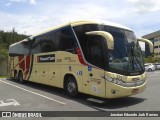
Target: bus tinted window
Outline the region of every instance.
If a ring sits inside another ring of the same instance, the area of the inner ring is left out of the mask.
[[[99,30],[99,25],[95,25],[94,24],[90,25],[83,25],[74,27],[75,32],[77,36],[81,47],[84,55],[86,59],[87,57],[87,49],[86,44],[87,46],[87,41],[89,38],[88,39],[89,36],[85,34],[86,32]]]
[[[60,33],[57,33],[57,39],[59,39],[60,43],[60,50],[70,52],[74,53],[72,52],[76,52],[75,47],[76,49],[76,41],[73,33],[70,27],[67,27],[62,29],[58,32]]]
[[[59,50],[62,51],[75,52],[75,45],[76,41],[72,31],[70,27],[67,27],[60,29],[56,31],[51,31],[53,32],[46,33],[40,36],[34,38],[31,43],[32,47],[31,54],[41,53],[57,51]]]
[[[55,32],[51,32],[46,34],[45,34],[41,36],[35,38],[32,43],[33,46],[32,47],[33,51],[32,54],[38,53],[42,53],[56,51],[58,50],[59,43],[56,38],[55,36]]]
[[[98,25],[94,25],[95,24],[91,25],[83,25],[74,27],[75,32],[77,36],[81,47],[85,58],[88,62],[98,67],[103,68],[104,66],[104,61],[102,49],[102,44],[105,44],[101,41],[104,41],[101,37],[97,36],[90,36],[86,35],[86,32],[93,31],[95,31],[100,30],[100,26]]]
[[[39,39],[37,38],[33,38],[33,40],[31,40],[31,54],[34,54],[42,52],[41,51],[39,43]]]
[[[103,68],[104,66],[103,50],[102,48],[104,47],[101,45],[105,43],[103,43],[104,39],[100,36],[89,36],[89,40],[88,38],[86,49],[87,47],[87,55],[86,60],[90,63],[98,67]]]

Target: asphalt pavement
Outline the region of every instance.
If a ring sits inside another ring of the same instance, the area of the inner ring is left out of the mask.
[[[146,90],[142,93],[128,97],[111,100],[108,104],[100,104],[91,102],[86,100],[89,96],[81,94],[78,98],[69,98],[69,97],[65,95],[64,91],[61,89],[56,88],[44,85],[28,82],[24,84],[21,84],[12,80],[4,78],[0,78],[0,110],[1,112],[12,111],[19,111],[17,112],[24,111],[77,111],[97,111],[101,112],[116,111],[160,111],[160,71],[156,71],[152,72],[147,72],[147,81],[148,79]],[[160,119],[160,117],[52,117],[44,118],[46,119],[58,119],[60,120],[65,119],[70,120],[93,119],[97,120],[98,119],[106,120],[111,119],[116,120],[114,119],[125,120],[123,119],[130,120],[135,120],[140,119],[144,120],[145,119],[152,120],[156,120]],[[60,113],[60,112],[57,114],[66,114],[64,113]],[[3,116],[7,115],[3,112]],[[73,116],[74,115],[76,114],[73,112]],[[35,118],[29,118],[32,119],[37,119]],[[10,119],[14,119],[12,118],[7,118]],[[88,112],[88,114],[92,114],[90,113]],[[40,114],[36,114],[40,116]],[[67,113],[70,114],[72,113]],[[15,116],[16,118],[16,113]],[[28,118],[23,118],[26,119]]]

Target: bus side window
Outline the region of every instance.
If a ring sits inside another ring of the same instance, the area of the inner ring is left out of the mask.
[[[31,39],[31,54],[36,54],[41,52],[40,46],[39,43],[39,39],[36,37],[35,39],[34,37],[32,41]]]
[[[59,48],[60,46],[60,50],[69,52],[74,53],[76,53],[76,41],[72,31],[70,27],[67,27],[62,29],[58,32],[60,32],[58,36],[57,36],[60,42],[60,44],[58,45],[60,45]]]
[[[28,40],[24,41],[21,42],[21,43],[23,47],[22,48],[24,49],[19,50],[20,53],[24,55],[30,54],[30,41]]]
[[[56,41],[55,34],[56,33],[53,32],[49,33],[45,35],[42,37],[41,38],[39,42],[41,49],[41,51],[42,53],[49,52],[57,51],[57,46],[55,42]]]
[[[104,64],[103,66],[104,62],[103,53],[102,41],[103,41],[100,36],[90,36],[90,39],[88,40],[86,48],[88,49],[87,52],[87,58],[86,58],[88,62],[98,67],[103,68]]]
[[[52,32],[44,34],[45,35],[39,36],[37,37],[32,40],[31,45],[32,51],[31,49],[31,54],[43,53],[48,52],[53,52],[58,50],[59,46],[59,42],[56,38],[56,32],[52,31]]]

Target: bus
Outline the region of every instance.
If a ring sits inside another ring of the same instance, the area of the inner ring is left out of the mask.
[[[129,28],[125,26],[118,24],[109,22],[99,21],[74,21],[56,27],[49,30],[36,35],[31,36],[19,42],[13,44],[9,46],[9,65],[10,77],[22,83],[26,81],[30,81],[56,87],[64,89],[67,94],[71,97],[76,97],[80,93],[88,94],[90,96],[107,99],[125,97],[140,93],[145,90],[147,81],[142,52],[139,43],[141,41],[149,44],[150,51],[153,52],[153,44],[149,40],[142,38],[136,38],[134,32]]]

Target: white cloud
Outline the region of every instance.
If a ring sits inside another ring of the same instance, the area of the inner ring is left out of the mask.
[[[95,20],[101,20],[114,22],[122,24],[127,26],[134,30],[136,34],[136,36],[140,37],[145,34],[156,31],[160,28],[159,24],[160,18],[158,11],[160,11],[160,0],[123,0],[119,1],[107,0],[102,0],[97,2],[97,0],[92,0],[92,2],[84,0],[75,2],[74,0],[72,2],[64,1],[57,1],[57,2],[49,0],[39,2],[39,3],[38,7],[37,4],[36,6],[37,0],[9,0],[8,5],[11,9],[13,7],[9,5],[11,5],[15,2],[22,2],[30,4],[32,4],[27,7],[23,6],[27,4],[23,4],[22,3],[22,8],[19,8],[16,12],[16,9],[12,10],[15,12],[9,11],[11,12],[0,12],[0,16],[4,16],[0,18],[0,28],[6,31],[10,31],[14,27],[18,33],[25,33],[29,35],[32,35],[43,31],[47,29],[47,28],[51,28],[62,23],[65,23],[70,21],[79,20],[84,20],[88,19]],[[32,7],[31,5],[35,5],[35,6],[36,7]],[[5,7],[6,5],[7,7],[7,1],[6,3]],[[150,13],[148,14],[143,14],[145,13]],[[18,11],[21,10],[21,12]]]
[[[153,11],[152,14],[146,14],[140,15],[142,14],[137,14],[139,8],[139,13],[140,13],[141,9],[136,4],[140,3],[139,0],[125,0],[113,2],[113,0],[105,0],[99,1],[93,0],[92,2],[88,1],[83,2],[85,1],[84,0],[75,2],[76,1],[72,1],[72,3],[62,1],[56,2],[48,0],[48,2],[39,2],[39,5],[34,7],[30,6],[29,8],[24,7],[20,8],[26,12],[18,14],[17,10],[15,15],[11,12],[0,14],[0,16],[4,16],[4,18],[0,18],[0,28],[2,28],[6,30],[11,30],[14,26],[18,32],[21,33],[25,31],[26,31],[27,34],[34,34],[42,31],[49,27],[53,27],[62,23],[65,23],[70,21],[90,19],[101,20],[109,21],[119,23],[127,26],[134,30],[137,36],[141,36],[151,31],[154,31],[157,27],[155,27],[156,23],[158,25],[160,18],[157,14],[153,15]],[[31,4],[35,4],[38,2],[34,0],[10,0],[11,4],[13,1],[18,2],[26,2]],[[141,0],[142,3],[140,5],[144,5],[147,1]],[[156,1],[153,5],[158,4]],[[133,11],[135,7],[136,11]],[[130,1],[128,2],[125,1]]]
[[[1,30],[10,31],[13,29],[11,28],[15,28],[18,33],[25,33],[29,35],[35,34],[42,31],[43,29],[48,27],[50,23],[47,22],[50,22],[48,17],[44,16],[34,15],[30,15],[26,14],[20,15],[12,14],[0,12],[0,16],[3,16],[3,18],[4,19],[0,18],[0,28],[4,28]]]
[[[12,2],[25,2],[27,0],[9,0]]]
[[[32,4],[36,4],[36,0],[30,0],[31,5]]]
[[[156,12],[160,11],[160,6],[159,8],[160,4],[160,1],[158,0],[127,0],[130,2],[135,6],[135,11],[138,13],[145,13]]]
[[[13,4],[11,3],[6,3],[5,6],[11,6]]]
[[[33,22],[38,22],[42,23],[48,21],[50,19],[46,16],[33,16],[32,18]]]
[[[95,19],[104,20],[115,19],[119,18],[124,15],[125,15],[127,11],[121,10],[121,12],[117,13],[118,9],[115,8],[114,10],[112,9],[111,11],[111,7],[113,6],[106,6],[95,4],[90,3],[89,3],[82,4],[74,4],[70,6],[66,7],[65,6],[65,5],[66,4],[54,7],[52,6],[54,5],[49,6],[48,5],[46,10],[46,6],[42,7],[41,10],[42,11],[41,14],[43,14],[47,15],[51,20],[52,18],[54,23],[56,19],[58,21],[60,22],[58,23],[69,22],[67,21],[81,20],[90,19],[97,20]],[[59,9],[59,8],[63,8],[64,9]]]
[[[36,4],[37,3],[36,0],[10,0],[10,2],[18,2],[16,3],[25,2],[29,2],[31,4]]]

